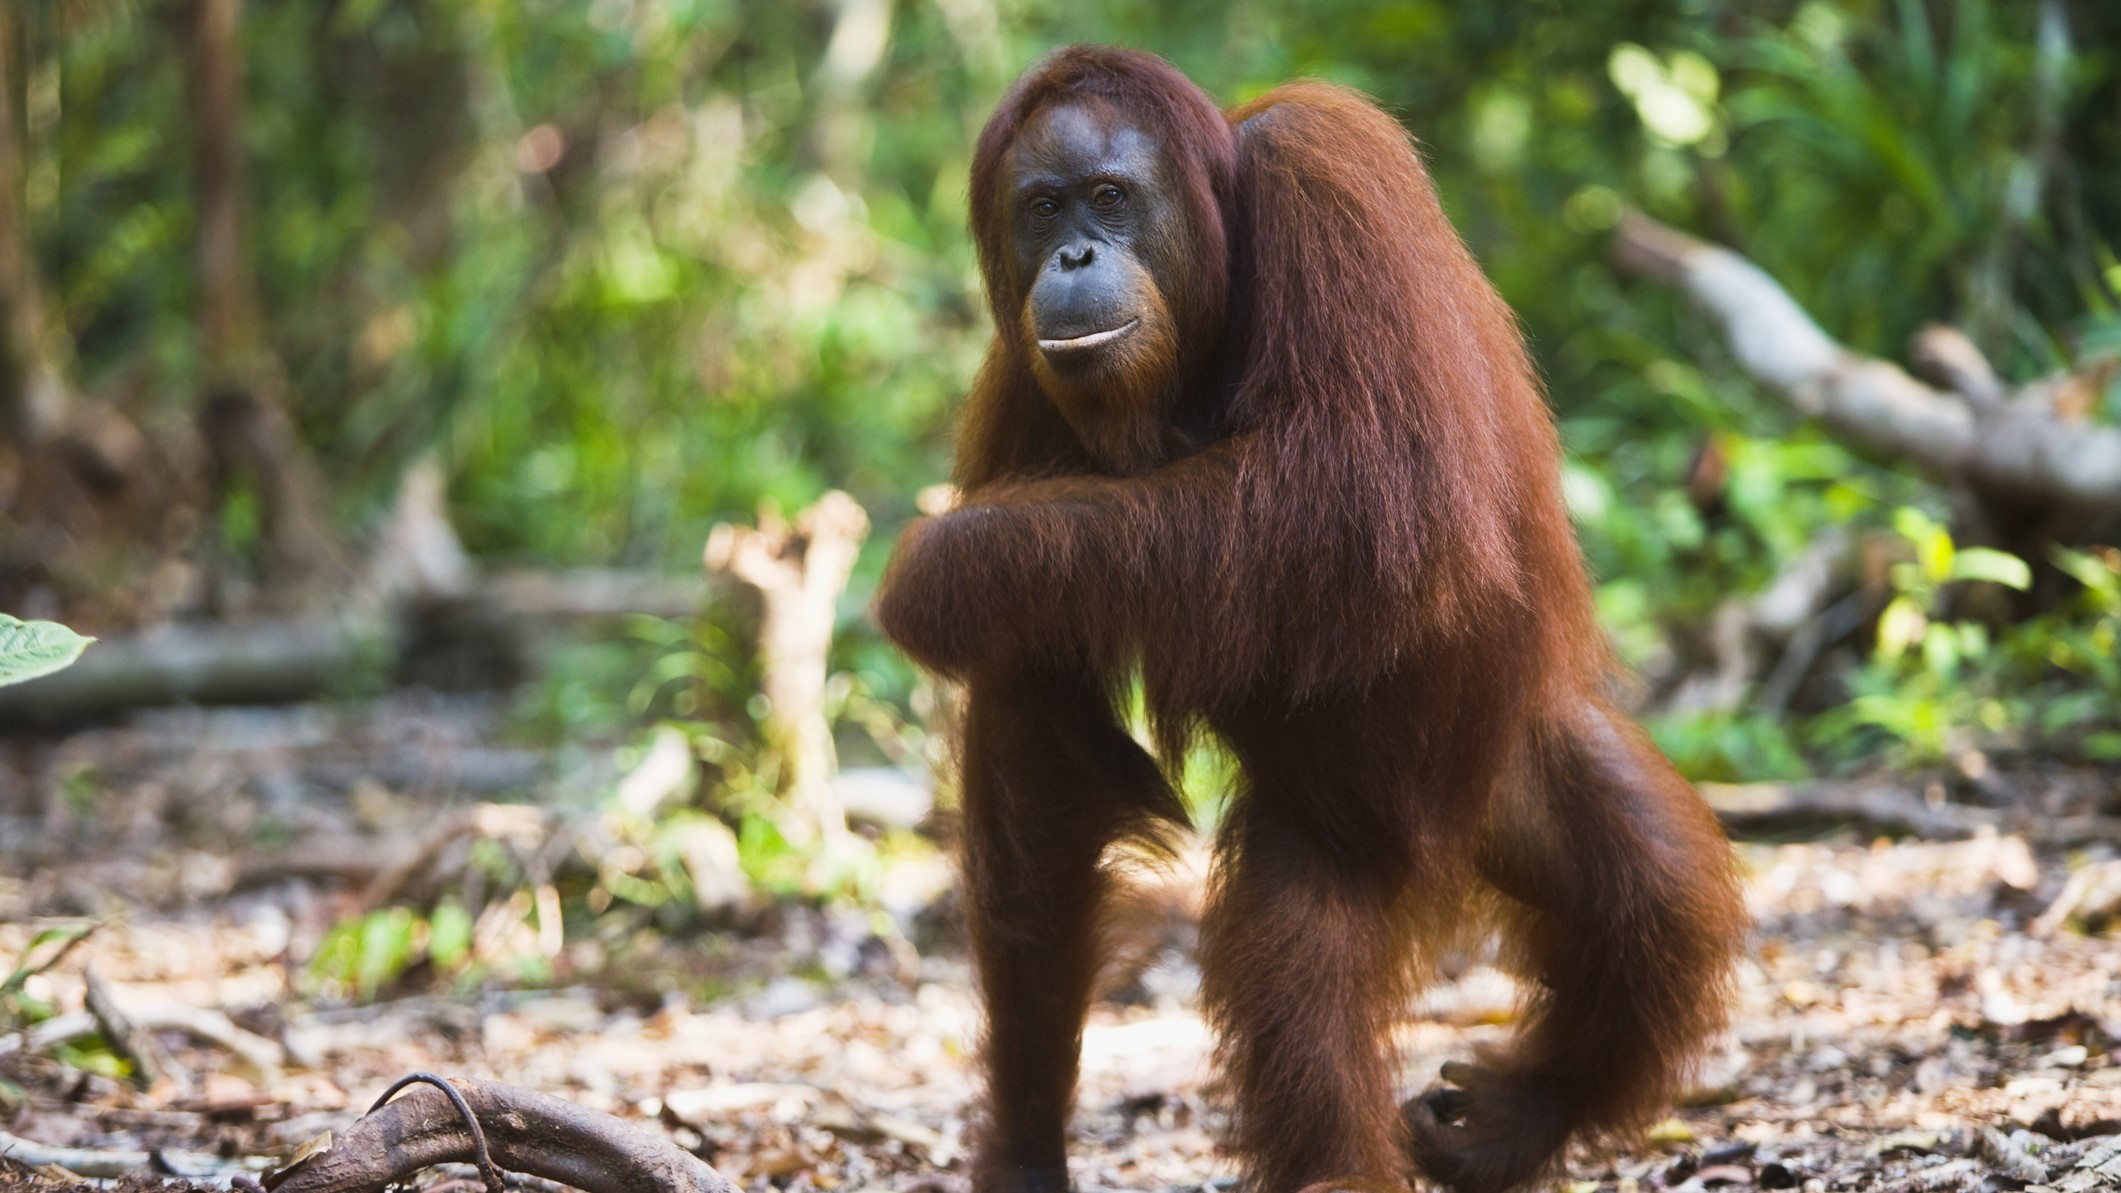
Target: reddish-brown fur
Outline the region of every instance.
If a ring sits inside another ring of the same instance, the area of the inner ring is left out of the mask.
[[[974,1181],[981,1193],[1049,1193],[1066,1185],[1063,1139],[1117,840],[1154,841],[1185,816],[1160,767],[1122,728],[1114,698],[1138,664],[1164,756],[1205,730],[1233,751],[1245,777],[1221,833],[1202,945],[1203,989],[1236,1111],[1233,1144],[1259,1193],[1404,1182],[1409,1168],[1470,1193],[1493,1193],[1539,1176],[1571,1133],[1626,1129],[1658,1106],[1724,1019],[1729,969],[1746,924],[1727,845],[1704,803],[1606,699],[1610,666],[1559,487],[1559,444],[1513,319],[1444,217],[1417,153],[1397,123],[1354,93],[1315,83],[1290,84],[1225,115],[1167,63],[1139,53],[1079,47],[1058,53],[1017,83],[984,131],[973,167],[973,221],[999,333],[973,391],[959,454],[962,507],[907,532],[878,602],[881,623],[917,660],[968,685],[963,761],[968,907],[988,1020],[986,1109]],[[1158,282],[1182,333],[1103,405],[1042,389],[996,202],[1012,143],[1044,108],[1075,104],[1158,137],[1190,214]],[[1394,1106],[1396,1074],[1387,1034],[1422,978],[1422,954],[1493,918],[1530,993],[1516,1041],[1462,1076],[1466,1091]]]

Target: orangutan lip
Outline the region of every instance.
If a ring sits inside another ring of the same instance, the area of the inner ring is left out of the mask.
[[[1116,340],[1134,331],[1140,323],[1140,317],[1135,317],[1122,326],[1067,339],[1041,339],[1037,342],[1041,350],[1047,352],[1068,352],[1098,347]]]

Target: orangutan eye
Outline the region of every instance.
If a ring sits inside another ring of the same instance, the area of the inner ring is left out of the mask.
[[[1092,194],[1092,204],[1098,208],[1107,211],[1116,209],[1124,203],[1125,195],[1121,188],[1112,184],[1106,184],[1097,188]]]
[[[1037,219],[1051,219],[1059,213],[1059,205],[1051,198],[1041,197],[1033,200],[1030,205],[1031,212]]]

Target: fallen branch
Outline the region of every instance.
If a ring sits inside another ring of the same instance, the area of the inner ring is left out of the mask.
[[[527,619],[581,620],[639,615],[672,618],[698,613],[710,600],[711,587],[702,575],[601,569],[583,569],[559,572],[523,570],[493,573],[472,585],[470,600],[492,610]]]
[[[196,1179],[207,1177],[231,1168],[222,1158],[206,1153],[77,1148],[48,1145],[0,1131],[0,1158],[33,1169],[55,1166],[82,1178],[109,1179],[155,1171]]]
[[[1699,790],[1729,832],[1738,835],[1828,824],[1852,824],[1876,832],[1946,840],[1964,839],[1986,831],[2016,834],[2040,845],[2068,846],[2121,838],[2121,818],[2097,815],[2040,818],[2014,811],[1927,800],[1920,791],[1888,784],[1857,782],[1823,782],[1788,784],[1767,782],[1744,784],[1700,783]]]
[[[151,1030],[136,1024],[120,1005],[112,991],[91,966],[84,970],[85,1004],[112,1050],[135,1063],[135,1079],[143,1089],[167,1082],[178,1098],[188,1098],[195,1092],[197,1083],[193,1074],[171,1056]]]
[[[461,592],[409,597],[375,611],[226,623],[170,624],[135,633],[106,636],[80,663],[66,671],[0,690],[0,722],[58,723],[92,718],[127,708],[175,704],[266,703],[307,698],[365,672],[392,672],[413,657],[432,665],[431,652],[453,644],[473,653],[498,646],[501,653],[520,655],[539,622],[600,620],[630,614],[677,616],[706,608],[711,586],[699,575],[590,571],[557,573],[503,573],[470,582]]]
[[[692,1154],[669,1141],[619,1119],[546,1094],[490,1081],[454,1079],[451,1083],[480,1122],[492,1159],[501,1167],[570,1185],[590,1193],[736,1193],[736,1186]],[[450,1098],[435,1088],[416,1089],[357,1121],[323,1150],[265,1180],[272,1193],[376,1193],[426,1167],[441,1163],[474,1162],[476,1142]]]
[[[2091,863],[2073,872],[2056,898],[2028,927],[2028,934],[2037,938],[2051,937],[2070,921],[2110,916],[2121,903],[2121,863],[2110,862]]]
[[[264,1082],[276,1082],[285,1063],[285,1050],[275,1041],[240,1028],[222,1012],[177,1004],[167,1004],[128,1008],[126,1014],[137,1031],[178,1031],[231,1052],[257,1071]],[[0,1035],[0,1055],[25,1050],[36,1054],[67,1041],[103,1031],[95,1015],[87,1011],[57,1015],[22,1032]]]
[[[1855,783],[1762,783],[1740,784],[1700,783],[1699,790],[1726,827],[1733,832],[1755,832],[1819,823],[1852,823],[1878,832],[1901,833],[1930,838],[1955,839],[1970,836],[1981,826],[1996,827],[2003,818],[1998,814],[1961,805],[1928,803],[1920,794],[1903,788]]]
[[[112,635],[70,669],[0,691],[0,721],[50,722],[84,718],[121,708],[172,703],[270,702],[310,696],[379,659],[388,659],[394,648],[388,627],[380,621],[325,618],[221,624],[161,626],[137,635]]]
[[[1833,340],[1770,275],[1733,251],[1702,241],[1636,213],[1623,220],[1614,238],[1613,257],[1620,268],[1675,285],[1720,324],[1739,363],[1749,374],[1858,449],[1907,463],[1948,481],[1964,480],[1981,493],[2069,509],[2108,524],[2121,507],[2121,429],[2063,421],[2049,402],[2002,400],[2001,385],[1965,338],[1928,333],[1916,354],[1934,374],[1948,377],[1956,393],[1930,387],[1889,362],[1858,354]]]

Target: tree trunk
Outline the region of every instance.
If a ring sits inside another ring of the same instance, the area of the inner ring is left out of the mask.
[[[13,4],[0,4],[0,416],[8,433],[28,447],[52,439],[65,420],[69,401],[43,288],[32,255],[23,188],[26,164],[17,95],[27,64],[27,48]]]
[[[240,0],[195,0],[190,84],[197,129],[195,176],[198,235],[198,324],[207,385],[200,425],[214,463],[216,489],[224,498],[231,485],[250,483],[260,507],[267,578],[285,593],[319,594],[346,576],[345,554],[328,516],[323,486],[286,410],[284,373],[263,337],[248,250],[242,147],[244,114]]]

